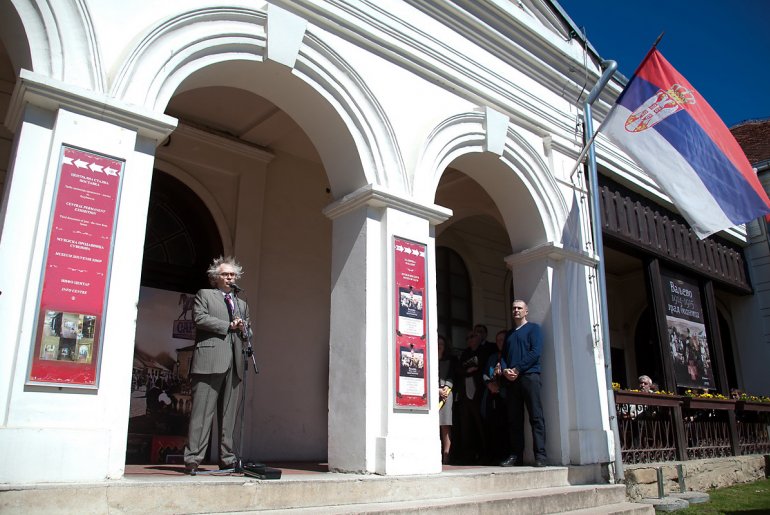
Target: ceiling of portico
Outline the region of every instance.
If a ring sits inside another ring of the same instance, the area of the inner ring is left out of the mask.
[[[353,136],[357,128],[345,119],[346,103],[332,105],[317,88],[323,89],[328,84],[312,86],[310,81],[299,79],[289,68],[270,61],[224,60],[203,67],[184,77],[175,86],[176,76],[169,77],[157,98],[158,108],[164,107],[166,113],[198,128],[218,133],[270,152],[285,152],[316,163],[321,163],[326,170],[332,194],[336,197],[349,193],[368,183],[381,179],[373,159],[374,152],[368,153],[369,147],[357,144]],[[168,98],[167,105],[163,106],[164,98]]]
[[[305,132],[286,112],[280,109],[268,100],[254,93],[238,88],[226,86],[208,86],[184,91],[172,97],[166,112],[182,122],[210,131],[223,134],[272,152],[284,152],[312,162],[321,162],[319,154]]]

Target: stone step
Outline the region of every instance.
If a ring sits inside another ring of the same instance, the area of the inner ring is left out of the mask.
[[[0,485],[0,514],[6,508],[25,509],[24,515],[35,513],[73,513],[73,507],[79,513],[207,513],[355,504],[430,499],[440,490],[445,497],[460,497],[468,495],[486,495],[568,485],[568,471],[567,467],[517,468],[482,467],[471,469],[457,469],[427,476],[389,476],[341,474],[333,473],[310,475],[285,475],[279,480],[259,480],[236,476],[209,475],[187,476],[169,476],[160,480],[154,477],[131,476],[120,480],[94,484],[41,484],[8,488]]]
[[[647,511],[652,507],[625,502],[625,487],[621,485],[585,485],[534,489],[523,491],[454,497],[396,501],[377,503],[373,502],[344,505],[316,506],[290,509],[268,510],[253,510],[237,512],[237,515],[252,515],[258,513],[264,515],[340,515],[363,514],[371,515],[382,514],[440,514],[450,513],[454,515],[475,514],[505,514],[518,515],[561,513],[585,513],[610,514],[619,513],[640,514],[654,514],[654,510]]]
[[[438,474],[422,476],[384,476],[329,473],[315,474],[285,474],[280,480],[258,480],[246,477],[214,474],[191,477],[180,474],[162,477],[134,475],[118,480],[92,484],[47,484],[0,486],[0,513],[43,514],[118,514],[257,513],[435,513],[439,511],[457,513],[553,513],[585,509],[595,510],[624,503],[626,493],[624,485],[570,485],[578,475],[567,467],[517,468],[482,467],[470,469],[450,469]],[[624,513],[624,511],[596,511],[596,513]]]
[[[563,515],[654,515],[656,512],[653,505],[629,502],[620,503],[565,512]]]

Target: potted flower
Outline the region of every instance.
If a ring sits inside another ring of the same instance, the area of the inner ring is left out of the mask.
[[[730,410],[735,408],[735,399],[729,399],[725,396],[717,392],[712,393],[707,390],[700,392],[688,389],[684,393],[685,407],[691,409],[713,409]]]
[[[737,409],[741,411],[770,411],[770,397],[764,396],[758,396],[752,395],[742,392],[737,399],[736,404]]]

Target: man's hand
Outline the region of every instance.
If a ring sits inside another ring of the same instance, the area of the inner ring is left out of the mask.
[[[509,381],[513,382],[517,379],[519,375],[519,371],[515,368],[507,368],[502,370],[503,377],[504,377]]]
[[[240,318],[236,318],[231,321],[231,322],[229,327],[231,331],[235,332],[236,331],[243,331],[244,327],[244,321]]]
[[[487,386],[490,392],[494,394],[498,394],[500,391],[500,387],[498,383],[494,381],[487,382]]]

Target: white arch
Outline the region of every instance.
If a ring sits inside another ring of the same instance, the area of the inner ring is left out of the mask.
[[[211,215],[214,221],[221,239],[225,255],[233,255],[234,251],[233,239],[232,239],[224,213],[214,197],[206,187],[195,178],[178,166],[156,157],[154,164],[155,168],[173,177],[181,182],[191,189],[201,200]]]
[[[505,177],[491,176],[481,171],[483,166],[466,172],[485,189],[499,209],[512,242],[517,230],[510,204],[510,198],[506,199],[506,192],[514,191],[518,179],[530,194],[543,228],[540,241],[527,241],[523,243],[531,246],[548,241],[560,242],[569,211],[566,202],[546,164],[528,142],[514,131],[509,124],[503,154],[496,158],[513,173]],[[481,112],[460,113],[445,120],[431,132],[418,161],[415,177],[415,194],[421,202],[432,202],[442,175],[448,166],[462,157],[474,153],[484,153],[488,156],[493,155],[486,151],[485,115]],[[493,180],[499,185],[501,180],[504,187],[491,187]],[[539,236],[532,235],[531,240]]]
[[[163,111],[174,93],[190,88],[226,84],[250,91],[269,99],[295,119],[314,143],[324,163],[334,195],[338,198],[368,184],[376,184],[397,192],[408,192],[409,182],[393,130],[383,111],[354,69],[310,31],[305,34],[293,69],[266,60],[267,30],[267,11],[241,8],[211,8],[190,11],[166,20],[142,36],[118,73],[111,93],[129,103],[141,105],[155,111]]]
[[[8,2],[0,2],[0,17],[3,29],[0,33],[7,34],[8,38],[4,43],[11,57],[17,76],[22,68],[32,71],[51,78],[97,92],[105,91],[105,79],[91,16],[83,0],[12,0]]]

